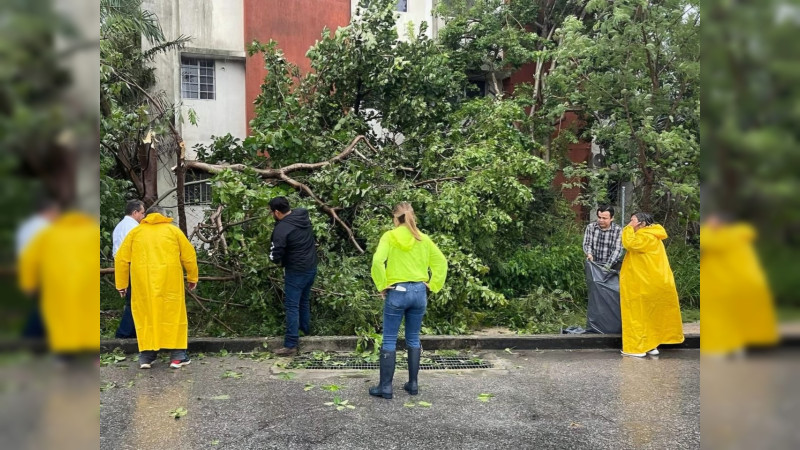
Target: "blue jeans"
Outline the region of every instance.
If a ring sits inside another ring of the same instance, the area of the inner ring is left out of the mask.
[[[139,363],[141,364],[146,363],[150,364],[156,360],[158,351],[152,350],[148,350],[144,351],[141,351],[139,357]],[[188,358],[187,349],[172,349],[170,352],[171,357],[169,358],[172,360],[177,360],[181,361]]]
[[[136,338],[136,332],[131,307],[131,284],[129,280],[129,286],[126,295],[126,301],[121,319],[117,330],[115,334],[115,338],[121,339]]]
[[[284,289],[285,297],[284,304],[286,312],[286,332],[284,342],[284,347],[293,348],[297,347],[299,343],[299,331],[303,331],[306,335],[310,334],[310,293],[317,272],[316,268],[306,271],[299,271],[285,270],[285,284]]]
[[[427,305],[427,289],[424,283],[419,282],[396,283],[395,287],[400,286],[404,287],[406,291],[399,291],[395,289],[388,290],[386,295],[384,309],[382,348],[387,351],[396,351],[397,339],[401,321],[405,318],[405,339],[407,348],[417,348],[421,346],[419,337],[423,318],[425,314]]]

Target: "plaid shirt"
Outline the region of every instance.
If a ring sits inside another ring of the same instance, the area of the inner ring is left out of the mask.
[[[622,228],[613,222],[608,230],[603,230],[598,226],[596,222],[591,222],[586,228],[583,243],[583,250],[586,255],[591,254],[595,263],[602,265],[612,265],[620,259],[622,253],[621,236]]]

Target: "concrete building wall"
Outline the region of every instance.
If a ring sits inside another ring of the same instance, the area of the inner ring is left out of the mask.
[[[245,59],[244,42],[244,1],[238,0],[145,0],[142,7],[157,14],[166,38],[172,40],[182,35],[192,38],[183,49],[159,55],[153,62],[157,82],[153,92],[163,94],[166,100],[178,107],[177,127],[186,144],[186,156],[189,160],[195,157],[194,145],[199,144],[210,144],[213,136],[222,136],[229,133],[241,139],[246,137]],[[214,99],[184,99],[181,95],[181,56],[214,60]],[[159,191],[162,195],[176,187],[176,178],[173,171],[176,161],[174,148],[167,148],[166,141],[160,150]],[[207,206],[202,204],[186,206],[187,229],[191,232],[206,214]],[[173,191],[161,203],[173,217],[177,217],[177,196]],[[191,108],[197,115],[197,126],[190,125],[188,113]],[[143,40],[143,48],[148,48],[149,43]]]
[[[407,33],[410,25],[414,35],[418,34],[421,23],[426,22],[428,26],[425,34],[430,38],[434,38],[440,22],[434,20],[432,13],[436,0],[397,0],[397,19],[396,21],[399,40],[407,41]],[[354,15],[360,0],[351,0],[351,13]],[[405,2],[405,11],[399,6]]]
[[[187,47],[191,48],[210,49],[217,51],[228,51],[240,53],[244,51],[243,17],[244,5],[243,0],[179,0],[179,20],[181,33],[192,37],[192,41]],[[173,3],[177,0],[170,0],[163,3]]]
[[[187,144],[187,159],[195,159],[195,152],[192,147],[196,144],[210,144],[213,136],[223,136],[229,133],[241,139],[245,138],[247,132],[245,110],[246,112],[245,91],[245,64],[243,59],[234,59],[217,56],[213,58],[215,69],[215,99],[211,100],[201,99],[182,99],[184,114],[184,122],[182,126],[182,134]],[[193,109],[197,116],[198,125],[194,126],[189,123],[187,115],[189,109]],[[185,56],[197,56],[184,52]]]

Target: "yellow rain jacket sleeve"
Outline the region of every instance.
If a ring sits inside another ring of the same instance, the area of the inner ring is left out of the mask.
[[[129,275],[132,292],[131,305],[140,351],[166,349],[186,349],[188,342],[188,323],[185,304],[184,271],[188,282],[198,282],[198,271],[195,249],[178,227],[172,225],[172,219],[154,213],[147,216],[139,225],[131,231],[123,242],[115,258],[115,278],[117,289],[127,288]]]
[[[703,303],[701,310],[701,353],[724,354],[734,352],[748,345],[764,345],[777,343],[779,339],[772,295],[753,243],[756,237],[756,231],[749,224],[739,223],[716,227],[706,226],[701,227],[701,237],[700,286]]]
[[[98,352],[100,343],[99,332],[100,286],[98,278],[100,265],[99,256],[100,229],[98,223],[90,216],[76,212],[68,212],[59,217],[53,224],[34,238],[20,256],[18,273],[20,287],[24,292],[33,293],[38,291],[44,325],[50,350],[57,353],[65,353],[87,351]]]
[[[406,226],[400,226],[383,234],[373,257],[371,272],[373,280],[378,291],[382,291],[391,285],[401,282],[427,282],[432,292],[436,293],[441,290],[445,282],[448,268],[446,258],[432,240],[426,234],[421,234],[422,240],[418,242]]]
[[[667,233],[661,225],[650,225],[635,232],[631,226],[624,227],[622,233],[622,245],[627,251],[620,274],[620,294],[623,337],[623,351],[629,353],[643,353],[653,349],[659,345],[681,343],[684,339],[678,297],[673,274],[662,241],[667,238]]]

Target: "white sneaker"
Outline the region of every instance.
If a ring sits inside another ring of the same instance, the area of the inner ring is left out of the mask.
[[[634,357],[641,358],[645,357],[648,354],[646,353],[627,353],[623,351],[621,351],[621,354],[624,356]]]
[[[152,363],[141,363],[140,365],[140,369],[151,369],[151,367]]]
[[[660,353],[658,349],[656,348],[647,352],[647,355],[654,356],[658,356]]]

